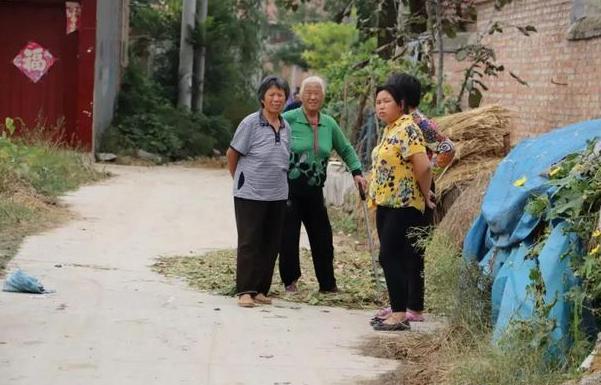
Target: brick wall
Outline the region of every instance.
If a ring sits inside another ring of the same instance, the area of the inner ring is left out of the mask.
[[[526,37],[517,31],[507,29],[502,33],[487,37],[485,41],[496,50],[497,62],[505,66],[505,71],[497,78],[484,79],[489,88],[481,104],[499,103],[515,112],[516,116],[512,142],[516,143],[520,138],[532,136],[578,121],[601,117],[601,38],[571,41],[567,39],[572,1],[566,0],[516,0],[500,12],[494,11],[494,1],[482,1],[478,6],[478,31],[486,30],[491,19],[517,25],[534,25],[538,32]],[[445,77],[457,90],[462,81],[464,64],[456,62],[453,54],[445,54]],[[509,75],[509,69],[529,83],[529,87],[522,86]]]

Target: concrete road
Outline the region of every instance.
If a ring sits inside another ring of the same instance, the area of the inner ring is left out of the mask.
[[[195,254],[214,249],[234,247],[236,236],[229,176],[222,170],[187,169],[180,167],[139,168],[114,166],[109,169],[118,176],[99,184],[85,187],[63,199],[79,217],[62,227],[27,239],[9,268],[18,266],[39,278],[47,288],[56,290],[55,294],[39,295],[0,293],[0,385],[126,385],[139,384],[252,385],[291,385],[352,384],[396,368],[396,362],[360,356],[355,347],[366,337],[373,334],[367,323],[370,313],[329,308],[304,306],[277,301],[274,305],[251,309],[240,309],[232,298],[208,295],[190,289],[182,282],[164,277],[151,271],[149,267],[158,256]]]

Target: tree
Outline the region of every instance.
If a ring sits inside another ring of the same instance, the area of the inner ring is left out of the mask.
[[[260,0],[221,0],[208,3],[206,22],[199,26],[192,22],[192,27],[182,29],[182,14],[189,15],[189,11],[183,12],[185,3],[181,0],[131,0],[131,36],[130,65],[125,73],[113,126],[108,130],[106,143],[111,143],[115,151],[141,149],[162,154],[171,159],[179,159],[195,156],[212,154],[214,149],[222,151],[227,147],[235,126],[245,116],[258,107],[254,90],[256,79],[261,75],[260,50],[265,23],[259,5]],[[180,74],[180,45],[183,36],[189,32],[191,37],[182,41],[194,47],[206,47],[205,76],[203,87],[203,113],[185,111],[186,107],[178,109]]]
[[[301,56],[311,68],[319,72],[323,71],[329,64],[338,60],[344,53],[348,52],[355,43],[357,43],[359,35],[355,27],[350,24],[339,24],[332,22],[324,22],[322,23],[308,23],[298,24],[293,27],[294,32],[299,36],[302,41],[305,49]]]

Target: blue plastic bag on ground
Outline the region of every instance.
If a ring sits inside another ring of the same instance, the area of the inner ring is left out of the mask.
[[[41,294],[48,293],[38,279],[26,273],[19,269],[10,274],[6,280],[4,284],[3,291],[8,292],[15,292],[26,293]]]

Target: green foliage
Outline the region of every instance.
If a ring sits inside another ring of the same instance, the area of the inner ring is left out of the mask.
[[[140,149],[165,156],[172,160],[182,159],[204,155],[211,155],[214,148],[224,151],[227,147],[232,134],[232,124],[222,116],[207,116],[183,111],[175,108],[161,93],[157,84],[143,74],[137,67],[133,65],[128,68],[124,77],[122,91],[119,96],[118,113],[113,125],[106,132],[101,145],[101,150],[109,152],[126,152],[130,150]]]
[[[20,139],[11,137],[15,129],[13,119],[6,119],[5,124],[0,126],[2,133],[0,137],[0,195],[9,193],[19,186],[30,186],[38,193],[48,197],[55,197],[88,181],[97,179],[100,175],[93,169],[90,161],[85,155],[75,151],[69,150],[45,142],[27,143]]]
[[[555,223],[562,220],[565,224],[565,231],[577,237],[578,242],[573,242],[569,253],[572,269],[575,275],[581,282],[580,286],[572,288],[569,297],[573,304],[573,322],[572,329],[573,337],[577,340],[581,338],[580,325],[584,308],[601,301],[601,233],[597,228],[601,206],[601,158],[595,148],[595,143],[591,141],[585,151],[569,155],[549,170],[549,183],[555,188],[551,197],[543,196],[533,197],[526,208],[531,214],[542,219],[546,223]],[[597,317],[601,319],[598,309],[589,308]],[[546,235],[540,238],[539,243],[543,244],[546,240]]]
[[[253,79],[257,76],[260,66],[261,44],[265,20],[254,0],[223,0],[221,1],[209,1],[208,16],[205,24],[197,26],[193,34],[193,40],[196,46],[206,44],[206,65],[204,90],[205,94],[203,111],[209,115],[223,115],[232,122],[238,122],[249,113],[259,107],[255,100]],[[162,90],[161,94],[174,104],[177,99],[180,26],[180,13],[160,7],[150,7],[151,12],[160,13],[165,21],[163,28],[166,32],[161,35],[152,37],[153,44],[164,48],[159,51],[154,60],[154,65],[149,75]],[[135,61],[144,55],[140,53],[131,58]],[[139,34],[145,34],[144,29]],[[149,48],[144,46],[144,51]]]
[[[507,332],[497,345],[493,345],[487,342],[487,336],[482,336],[482,340],[478,341],[468,349],[457,351],[458,356],[453,363],[453,368],[449,376],[452,384],[473,385],[482,385],[485,378],[487,385],[525,385],[540,384],[548,385],[561,384],[577,376],[576,370],[569,371],[567,365],[559,361],[550,359],[546,345],[534,343],[540,333],[540,327],[531,323],[525,323],[516,325]]]
[[[336,24],[328,22],[324,23],[299,24],[294,27],[296,34],[306,48],[303,55],[311,70],[322,75],[328,81],[325,106],[325,110],[334,116],[353,141],[357,141],[359,133],[364,121],[364,112],[372,109],[375,86],[382,84],[392,72],[405,72],[416,76],[422,84],[422,100],[420,109],[428,115],[437,116],[450,110],[450,103],[443,103],[441,110],[436,108],[435,93],[435,83],[429,74],[427,65],[419,62],[413,63],[402,58],[386,59],[376,53],[377,41],[375,37],[360,40],[359,30],[352,23]],[[451,90],[446,88],[447,94]]]
[[[339,24],[331,22],[323,22],[319,23],[307,23],[295,25],[293,28],[294,32],[299,36],[306,48],[302,55],[303,58],[311,68],[320,71],[338,60],[344,54],[350,51],[351,47],[357,42],[358,36],[358,32],[354,26],[350,24]]]
[[[405,72],[417,77],[422,85],[422,100],[419,108],[429,116],[438,116],[450,110],[450,104],[444,104],[442,110],[436,109],[435,96],[436,91],[434,82],[421,65],[402,60],[386,60],[377,55],[372,53],[375,46],[375,39],[362,44],[354,50],[341,55],[339,59],[333,62],[324,69],[322,73],[328,80],[328,86],[325,109],[340,121],[341,126],[351,138],[356,138],[353,132],[358,129],[357,122],[362,123],[360,115],[366,106],[370,110],[373,106],[373,99],[376,86],[384,83],[392,72]],[[450,94],[450,88],[445,90]]]
[[[336,233],[340,233],[355,237],[359,236],[357,235],[358,228],[356,220],[354,213],[346,213],[343,209],[334,207],[328,207],[328,213],[330,220],[333,232]]]
[[[490,331],[490,278],[482,274],[477,264],[467,262],[461,257],[461,253],[452,238],[440,231],[435,230],[428,235],[428,231],[421,235],[418,244],[425,248],[424,256],[425,260],[425,301],[430,312],[448,317],[451,326],[460,328],[465,331],[471,336],[479,336]]]
[[[453,364],[455,368],[450,375],[454,383],[480,385],[482,378],[486,378],[487,384],[559,384],[578,376],[578,366],[592,346],[580,329],[583,309],[590,304],[598,303],[601,298],[601,270],[600,253],[601,231],[595,230],[598,222],[598,214],[601,209],[601,160],[594,148],[594,143],[590,143],[586,151],[570,155],[549,170],[549,183],[555,187],[550,197],[545,195],[532,198],[527,207],[528,212],[542,220],[536,235],[536,241],[528,253],[528,258],[538,261],[538,256],[550,233],[550,223],[564,222],[566,232],[576,236],[581,242],[573,242],[572,249],[568,252],[574,274],[581,279],[581,286],[573,288],[568,297],[572,302],[572,335],[557,343],[551,336],[557,325],[555,320],[548,318],[559,297],[546,302],[546,288],[538,264],[530,271],[528,293],[534,302],[533,314],[529,320],[513,320],[497,344],[478,343]]]
[[[16,251],[18,245],[23,237],[35,230],[39,230],[46,220],[48,207],[44,202],[51,201],[56,197],[85,183],[100,179],[105,175],[94,169],[89,155],[60,147],[49,142],[28,140],[13,137],[18,121],[8,118],[0,126],[0,271],[4,269],[6,263]],[[18,128],[26,130],[25,126]]]
[[[385,294],[376,288],[373,278],[369,273],[371,260],[366,252],[350,251],[346,249],[336,251],[335,273],[340,292],[335,294],[322,294],[318,292],[319,286],[313,272],[313,262],[309,251],[302,248],[300,257],[303,276],[297,285],[298,293],[285,293],[277,271],[274,274],[270,296],[281,298],[291,302],[307,303],[311,305],[334,306],[357,309],[373,308],[382,305],[385,301]],[[219,250],[197,256],[171,257],[161,257],[153,266],[154,270],[165,275],[185,278],[190,285],[195,288],[223,295],[235,295],[235,271],[236,261],[235,250]]]
[[[451,384],[482,385],[482,379],[486,379],[486,385],[523,384],[559,384],[577,376],[577,367],[585,353],[586,344],[578,342],[564,355],[553,356],[549,352],[557,352],[558,347],[550,337],[556,323],[546,319],[555,302],[544,303],[544,287],[539,269],[534,269],[531,273],[532,283],[528,290],[537,305],[532,319],[512,322],[497,343],[492,343],[490,295],[491,279],[483,274],[476,263],[466,263],[451,239],[439,231],[434,231],[433,236],[421,239],[426,247],[425,255],[426,303],[430,311],[447,317],[449,327],[441,332],[440,346],[431,347],[431,351],[441,350],[441,359],[449,371],[445,376]]]
[[[260,44],[264,22],[257,0],[233,0],[209,1],[208,17],[206,23],[197,26],[193,34],[193,42],[198,47],[205,44],[207,55],[204,90],[204,115],[186,113],[175,108],[178,90],[178,65],[180,37],[181,1],[173,0],[137,0],[132,3],[132,43],[130,66],[126,72],[119,98],[116,120],[106,133],[101,144],[102,151],[123,152],[140,149],[159,154],[173,160],[204,155],[211,155],[214,148],[222,151],[226,149],[234,128],[233,122],[239,122],[242,118],[258,108],[253,86],[260,64]]]

